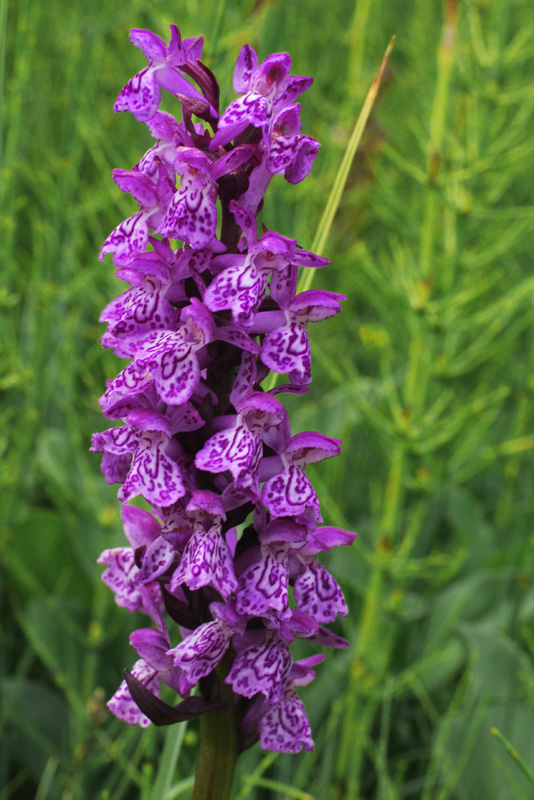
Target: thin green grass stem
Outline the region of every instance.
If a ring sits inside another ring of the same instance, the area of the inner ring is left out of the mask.
[[[491,732],[499,741],[504,747],[510,756],[527,778],[532,785],[534,785],[534,774],[526,764],[517,751],[504,735],[496,728],[492,726]]]
[[[149,796],[149,800],[166,800],[171,788],[186,730],[187,725],[186,721],[182,723],[170,726],[166,733],[165,743],[158,764],[158,771]]]
[[[311,249],[315,254],[320,255],[324,252],[336,212],[337,212],[355,155],[368,119],[375,101],[388,60],[396,38],[392,37],[383,57],[380,67],[368,92],[363,106],[352,133],[341,163],[337,173],[314,238]],[[312,284],[315,272],[314,268],[303,271],[299,279],[297,287],[297,294],[309,290]],[[266,390],[273,389],[277,381],[277,376],[274,372],[266,384]]]
[[[368,119],[376,99],[382,78],[395,40],[393,36],[386,50],[378,71],[365,99],[363,106],[352,133],[334,182],[314,239],[312,245],[312,251],[320,256],[324,251],[332,226],[349,174],[351,166],[359,145]],[[315,270],[311,269],[302,273],[297,289],[297,293],[305,291],[311,287]]]
[[[437,79],[430,120],[429,147],[427,169],[427,182],[429,189],[426,195],[426,202],[420,247],[420,260],[419,267],[421,280],[429,280],[437,272],[433,267],[434,240],[436,232],[436,216],[438,208],[438,198],[436,187],[443,156],[442,150],[452,71],[455,59],[458,13],[459,9],[458,0],[449,0],[445,4],[445,22],[437,56]]]

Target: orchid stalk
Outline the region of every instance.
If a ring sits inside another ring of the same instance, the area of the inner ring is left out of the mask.
[[[319,501],[306,472],[306,465],[339,455],[342,442],[317,432],[292,433],[289,417],[281,399],[285,393],[304,394],[311,386],[311,361],[307,325],[339,314],[344,295],[318,290],[296,291],[299,267],[310,270],[326,267],[328,260],[301,248],[293,238],[257,225],[263,198],[273,176],[281,174],[292,184],[307,178],[320,144],[301,132],[299,97],[313,80],[290,75],[290,55],[277,52],[261,62],[248,44],[240,51],[232,81],[238,97],[220,114],[218,82],[201,60],[203,39],[183,39],[173,24],[169,44],[147,30],[131,30],[130,39],[146,56],[149,64],[124,86],[113,110],[129,111],[148,126],[155,143],[132,170],[114,169],[114,182],[135,199],[140,209],[114,229],[103,244],[100,259],[111,253],[119,277],[131,286],[103,310],[100,320],[108,324],[101,343],[129,363],[108,385],[99,403],[113,427],[93,435],[92,451],[102,453],[102,471],[109,484],[118,483],[127,545],[102,552],[103,576],[120,606],[146,614],[152,624],[133,633],[129,641],[140,656],[107,706],[119,718],[132,725],[169,725],[203,714],[202,743],[193,798],[228,798],[237,754],[258,742],[263,750],[293,753],[314,748],[310,727],[298,689],[312,681],[322,653],[294,662],[290,643],[303,638],[313,645],[345,649],[349,643],[325,627],[348,610],[340,588],[318,557],[336,545],[351,544],[356,534],[324,524]],[[177,97],[182,109],[181,121],[159,109],[162,89]],[[160,699],[162,683],[179,697],[174,705]],[[275,386],[271,374],[288,376],[288,382]],[[130,503],[141,497],[152,511]]]

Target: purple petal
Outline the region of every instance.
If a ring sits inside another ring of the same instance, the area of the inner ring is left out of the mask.
[[[223,657],[229,646],[233,633],[224,622],[218,620],[200,625],[195,631],[188,636],[176,647],[168,651],[168,655],[172,655],[174,665],[182,669],[190,683],[194,685],[201,678],[207,675],[216,667]]]
[[[195,465],[200,469],[214,473],[218,473],[229,470],[233,476],[236,486],[243,487],[254,486],[258,489],[258,473],[259,463],[262,456],[262,445],[260,437],[243,426],[234,428],[217,433],[209,439],[195,457]]]
[[[301,465],[315,463],[334,456],[340,455],[342,442],[338,439],[313,432],[303,432],[293,436],[285,451],[288,456],[291,456],[292,463]]]
[[[108,708],[115,716],[131,725],[139,725],[144,728],[150,724],[150,720],[142,713],[132,698],[125,680],[123,681],[118,689],[107,704]],[[159,697],[159,693],[160,683],[157,671],[143,660],[139,660],[134,666],[131,673],[148,689],[154,694]]]
[[[140,121],[146,121],[152,118],[157,111],[161,98],[161,93],[159,88],[156,83],[153,70],[149,67],[147,67],[130,79],[120,93],[114,105],[114,112],[130,111]]]
[[[210,183],[203,187],[193,186],[186,184],[175,195],[156,231],[166,237],[181,239],[194,248],[202,248],[208,245],[216,235],[217,215],[215,200],[215,192]]]
[[[211,584],[225,599],[234,592],[237,586],[237,581],[234,574],[232,559],[229,549],[221,534],[216,530],[205,531],[195,531],[187,543],[180,563],[171,580],[170,590],[173,591],[184,582],[192,591]]]
[[[248,91],[251,77],[253,73],[258,67],[258,57],[256,53],[250,45],[246,44],[240,50],[234,71],[233,80],[233,87],[235,92],[242,95]]]
[[[245,351],[242,356],[241,365],[230,395],[230,401],[237,410],[241,403],[252,390],[257,375],[256,360],[251,353]]]
[[[286,516],[294,517],[305,512],[309,507],[316,521],[321,521],[320,510],[318,499],[311,483],[303,471],[298,466],[291,464],[285,471],[271,478],[264,484],[261,495],[262,501],[268,510],[274,518]]]
[[[106,550],[99,556],[97,563],[107,565],[107,569],[102,573],[102,580],[114,592],[116,603],[121,607],[125,608],[132,613],[142,607],[142,594],[137,582],[138,568],[135,563],[134,551],[130,548],[114,548]]]
[[[125,502],[139,495],[154,506],[163,507],[170,506],[186,493],[182,472],[178,464],[166,454],[169,440],[160,433],[143,433],[128,476],[118,494],[120,502]]]
[[[266,336],[262,344],[261,359],[270,369],[279,374],[289,373],[291,381],[298,385],[308,385],[311,381],[311,356],[307,330],[297,323],[292,323],[273,331]]]
[[[346,300],[345,296],[337,293],[320,290],[311,290],[299,294],[293,301],[290,306],[290,311],[295,314],[300,322],[309,321],[316,322],[334,316],[341,311],[340,300]]]
[[[296,151],[291,162],[285,170],[284,176],[289,183],[296,184],[302,181],[307,177],[311,170],[319,148],[320,146],[319,142],[308,136],[300,136],[296,146]]]
[[[243,573],[239,576],[236,594],[236,609],[239,614],[248,614],[252,616],[260,616],[270,608],[279,612],[282,617],[287,616],[288,608],[288,578],[289,572],[287,555],[278,558],[273,555],[269,548],[262,547],[257,561],[245,569]]]
[[[304,705],[293,690],[288,690],[282,700],[269,708],[258,724],[260,736],[260,748],[275,752],[298,753],[303,748],[308,751],[314,750],[314,743],[311,737],[311,730],[306,714]]]
[[[149,545],[159,537],[161,529],[161,525],[154,516],[144,509],[139,508],[135,506],[124,504],[121,508],[121,513],[125,534],[129,543],[134,550],[144,545]]]
[[[277,101],[276,106],[279,107],[283,107],[290,104],[313,84],[313,78],[301,76],[291,76],[288,85],[281,98]]]
[[[175,555],[174,549],[161,535],[156,541],[152,542],[147,548],[142,558],[142,565],[137,577],[137,580],[141,583],[152,581],[164,574],[174,561]]]
[[[339,586],[332,576],[328,573],[324,566],[314,559],[309,563],[301,576],[295,581],[294,590],[294,595],[298,608],[316,619],[319,623],[328,623],[333,622],[338,614],[345,618],[348,611],[343,595]]]
[[[161,63],[165,60],[167,47],[163,39],[150,31],[143,29],[131,29],[129,36],[130,40],[133,44],[141,49],[149,62]]]
[[[229,267],[214,279],[205,293],[204,302],[211,311],[218,311],[226,309],[231,309],[234,323],[247,322],[256,311],[264,298],[267,285],[267,278],[265,274],[259,273],[251,263],[243,267]]]
[[[245,350],[256,355],[260,353],[260,347],[253,338],[240,327],[231,325],[227,325],[217,329],[213,337],[213,339],[227,342],[243,350]]]
[[[120,169],[113,169],[113,180],[123,192],[130,193],[139,204],[142,207],[150,209],[155,207],[157,203],[157,195],[156,188],[150,178],[139,172]]]
[[[130,256],[139,251],[144,250],[148,241],[149,233],[145,214],[141,211],[120,224],[107,238],[102,246],[98,260],[103,260],[106,253],[112,253],[120,257]]]
[[[169,646],[168,634],[153,628],[145,628],[133,631],[130,637],[130,643],[136,650],[141,658],[160,673],[168,670],[172,668],[172,659],[166,654]]]
[[[139,433],[129,425],[114,428],[98,433],[92,434],[92,445],[90,449],[91,452],[106,452],[115,455],[126,455],[131,454],[136,450],[139,440]]]
[[[241,229],[246,239],[249,250],[250,250],[258,243],[257,232],[257,221],[255,215],[240,206],[235,200],[231,200],[229,206],[230,211],[233,213],[236,223]]]
[[[271,702],[282,699],[285,685],[291,668],[292,661],[288,645],[280,641],[278,637],[274,631],[268,631],[263,642],[238,652],[225,682],[231,685],[236,693],[249,698],[260,692],[264,695],[267,701]]]

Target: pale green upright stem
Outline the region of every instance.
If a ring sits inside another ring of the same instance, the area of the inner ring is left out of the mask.
[[[380,700],[379,692],[387,669],[395,636],[395,628],[388,612],[394,601],[395,595],[387,579],[388,565],[399,543],[400,526],[408,464],[406,444],[401,430],[393,445],[388,478],[385,488],[383,509],[376,536],[373,566],[364,601],[357,650],[352,666],[348,699],[341,740],[342,744],[338,760],[338,774],[343,786],[343,797],[359,800],[363,759]],[[419,273],[421,281],[431,281],[438,206],[434,189],[439,171],[455,45],[458,0],[446,0],[444,29],[437,56],[438,69],[435,92],[431,113],[428,167],[428,183],[419,250]],[[432,360],[431,343],[426,334],[424,321],[416,315],[412,320],[410,348],[403,390],[407,427],[424,410]]]

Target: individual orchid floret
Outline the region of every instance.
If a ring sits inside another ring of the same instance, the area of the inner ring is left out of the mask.
[[[229,471],[232,476],[235,486],[242,488],[252,487],[256,494],[259,495],[259,483],[258,478],[259,466],[263,453],[261,433],[264,429],[280,423],[286,413],[279,400],[267,393],[251,392],[247,397],[241,400],[233,426],[214,434],[197,454],[195,458],[195,465],[199,468],[214,473]]]
[[[311,668],[323,660],[324,656],[318,655],[294,663],[291,670],[285,689],[283,698],[266,709],[258,724],[260,739],[260,745],[262,749],[277,752],[298,753],[303,748],[308,751],[313,750],[314,744],[311,735],[311,731],[303,703],[298,697],[295,690],[296,685],[306,685],[314,679],[316,673]]]
[[[143,51],[149,63],[147,67],[131,79],[120,93],[114,106],[114,112],[129,111],[140,121],[150,120],[158,110],[161,97],[161,88],[171,93],[204,100],[203,95],[188,82],[179,72],[189,63],[201,58],[203,43],[201,38],[187,39],[182,42],[179,31],[175,25],[171,25],[171,37],[168,47],[162,38],[146,30],[132,29],[130,33],[130,41]]]
[[[211,139],[201,124],[191,122],[188,129],[182,120],[179,124],[171,114],[158,110],[155,115],[145,122],[153,138],[157,140],[156,144],[146,152],[136,166],[136,170],[149,176],[153,176],[160,163],[164,166],[170,180],[175,183],[175,172],[174,163],[178,147],[194,147],[204,139],[207,147]]]
[[[199,679],[208,675],[217,667],[227,651],[234,635],[243,633],[249,617],[237,614],[231,602],[226,604],[215,602],[210,604],[210,611],[213,617],[213,621],[202,624],[194,631],[183,639],[181,643],[167,652],[172,656],[173,664],[181,669],[182,675],[181,681],[182,691],[195,685]]]
[[[179,564],[170,581],[170,592],[174,591],[184,583],[193,591],[209,585],[215,588],[224,599],[228,598],[235,590],[237,585],[231,552],[222,534],[221,526],[226,516],[218,496],[208,491],[201,492],[195,491],[188,507],[188,511],[193,513],[193,519],[196,515],[192,534],[186,545]]]
[[[261,328],[262,333],[270,329],[262,344],[261,359],[271,369],[278,374],[289,373],[290,381],[297,385],[305,385],[311,383],[311,357],[307,326],[308,322],[320,321],[335,315],[341,311],[340,301],[346,299],[344,295],[320,290],[310,290],[297,296],[293,302],[281,312],[261,312],[257,315],[254,325],[254,330]]]
[[[174,239],[180,239],[195,248],[200,248],[210,245],[216,233],[217,217],[216,201],[217,191],[215,183],[219,178],[237,168],[252,156],[252,150],[248,147],[237,148],[214,163],[205,153],[191,147],[180,147],[174,161],[174,168],[181,177],[181,186],[170,203],[168,209],[159,226],[155,226],[158,233]]]
[[[282,174],[289,183],[296,184],[305,179],[311,170],[320,145],[314,138],[301,134],[300,105],[297,103],[281,110],[274,115],[271,131],[270,139],[264,138],[258,146],[262,161],[252,170],[247,191],[240,198],[241,205],[255,211],[262,199],[274,174]]]
[[[131,675],[151,692],[154,696],[159,697],[162,682],[179,691],[180,671],[176,668],[167,652],[169,647],[169,639],[167,630],[161,631],[150,629],[140,629],[133,632],[130,637],[130,643],[142,657],[135,664],[131,671]],[[123,681],[107,705],[114,715],[132,725],[139,725],[146,728],[150,723],[150,719],[143,714],[133,699],[126,681]]]
[[[153,516],[143,509],[125,505],[121,508],[125,533],[130,546],[105,550],[98,559],[98,563],[107,565],[101,578],[113,591],[118,605],[127,609],[132,613],[139,610],[148,615],[161,627],[162,619],[163,605],[159,588],[152,586],[143,586],[139,580],[140,569],[135,562],[135,550],[149,546],[159,537],[161,526]]]
[[[108,483],[120,482],[124,484],[119,491],[119,498],[123,503],[141,494],[149,502],[157,506],[168,506],[186,494],[184,455],[183,450],[175,439],[171,438],[167,420],[158,413],[147,410],[140,410],[129,415],[125,426],[94,434],[91,451],[104,453],[102,469]]]
[[[119,296],[106,306],[100,317],[100,322],[108,322],[108,333],[115,338],[133,337],[138,338],[158,330],[167,330],[175,328],[179,319],[179,314],[177,310],[169,301],[166,296],[171,286],[171,281],[165,282],[151,275],[144,275],[137,273],[139,283]]]
[[[285,685],[290,673],[292,660],[288,644],[279,637],[277,630],[248,630],[241,636],[234,638],[234,647],[236,655],[226,681],[234,690],[238,694],[251,698],[258,692],[262,693],[268,702],[282,699]]]
[[[103,244],[99,257],[101,261],[107,253],[112,253],[121,258],[128,257],[145,249],[149,239],[149,227],[156,228],[159,224],[172,198],[174,189],[164,168],[159,164],[156,173],[151,176],[136,171],[114,170],[113,176],[116,183],[122,190],[131,194],[137,201],[141,210],[115,228]]]
[[[273,111],[283,103],[289,104],[302,91],[311,84],[311,79],[292,79],[295,87],[295,80],[306,81],[298,93],[292,92],[291,100],[286,95],[291,80],[289,72],[291,60],[287,53],[279,53],[271,55],[258,66],[258,57],[252,47],[244,45],[239,54],[234,73],[234,90],[244,95],[232,103],[221,116],[218,122],[218,131],[211,143],[212,149],[226,144],[240,133],[249,125],[263,130],[269,136]]]
[[[213,312],[231,309],[233,321],[250,327],[266,294],[269,274],[285,274],[291,266],[321,267],[327,265],[328,261],[313,254],[299,249],[296,242],[275,232],[267,231],[256,241],[255,232],[250,226],[244,209],[234,203],[232,209],[237,222],[244,221],[243,231],[246,236],[249,249],[246,255],[218,256],[213,259],[214,266],[226,266],[227,262],[232,264],[215,277],[204,295],[204,302]]]
[[[151,334],[140,341],[133,343],[132,352],[134,356],[133,369],[145,376],[146,381],[153,380],[160,399],[171,405],[178,405],[187,402],[200,382],[201,372],[198,351],[202,350],[211,339],[214,331],[214,325],[210,314],[196,298],[192,298],[191,305],[182,310],[180,328],[176,331],[161,331]]]
[[[285,447],[280,441],[274,443],[283,448],[278,451],[280,455],[265,459],[264,475],[276,473],[266,481],[262,490],[262,501],[273,518],[284,517],[298,517],[305,513],[317,522],[322,521],[318,499],[311,483],[304,472],[305,465],[339,455],[341,451],[341,440],[311,432],[303,432],[292,437]]]

